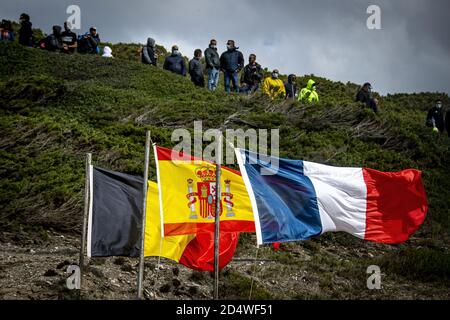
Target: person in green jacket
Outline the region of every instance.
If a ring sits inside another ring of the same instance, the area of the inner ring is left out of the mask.
[[[307,87],[306,87],[302,89],[298,98],[298,101],[308,101],[309,103],[318,102],[319,102],[319,98],[318,94],[316,90],[316,84],[314,80],[310,79],[307,84]]]

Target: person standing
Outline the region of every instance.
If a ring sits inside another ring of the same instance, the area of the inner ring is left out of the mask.
[[[263,78],[263,71],[261,66],[256,61],[256,54],[250,54],[249,59],[249,63],[244,68],[240,79],[241,85],[240,92],[247,93],[252,93],[256,91],[259,87],[260,83]]]
[[[19,42],[20,44],[28,47],[32,47],[33,45],[33,37],[32,24],[30,21],[30,17],[27,13],[22,13],[19,20],[21,27],[19,31]]]
[[[141,61],[142,63],[152,65],[156,67],[157,65],[157,56],[155,48],[155,41],[154,39],[149,37],[147,40],[147,45],[143,47],[141,55]]]
[[[290,74],[288,77],[288,82],[284,84],[285,89],[286,93],[286,99],[288,99],[295,100],[295,99],[297,96],[297,90],[296,77],[294,74]]]
[[[73,32],[71,31],[71,27],[70,23],[66,21],[65,23],[64,21],[64,30],[61,34],[62,42],[66,45],[66,49],[65,52],[68,53],[74,53],[76,48],[77,48],[77,35]]]
[[[217,42],[214,38],[210,42],[209,47],[204,51],[207,72],[208,74],[208,90],[215,91],[218,85],[219,76],[220,68],[220,59],[219,55],[217,51]]]
[[[200,61],[200,60],[202,56],[202,52],[199,48],[194,51],[194,57],[189,63],[189,73],[191,77],[191,80],[196,86],[203,87],[205,86],[203,67]]]
[[[306,101],[310,103],[319,102],[319,96],[316,90],[317,90],[317,85],[315,81],[311,79],[309,79],[306,87],[301,90],[300,92],[300,96],[298,97],[298,101]]]
[[[262,89],[263,93],[270,97],[272,100],[278,98],[284,98],[286,94],[285,88],[283,83],[281,79],[279,79],[279,71],[276,69],[274,69],[271,75],[272,76],[267,77],[264,81]]]
[[[445,127],[444,114],[445,116],[442,100],[437,98],[435,106],[433,107],[428,111],[426,123],[427,126],[432,128],[433,132],[437,133],[441,133],[445,131]]]
[[[172,54],[167,57],[166,58],[164,64],[163,69],[179,75],[186,76],[186,67],[184,59],[182,55],[180,54],[179,49],[177,45],[173,45],[175,46],[172,46]]]
[[[239,92],[238,74],[244,65],[244,60],[242,52],[238,51],[239,48],[235,46],[235,41],[230,39],[227,43],[227,49],[220,57],[220,67],[224,74],[224,84],[226,93],[231,91],[230,83],[232,82],[234,92]]]

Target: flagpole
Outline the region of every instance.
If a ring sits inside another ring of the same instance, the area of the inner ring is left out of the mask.
[[[90,189],[89,191],[90,185],[90,168],[92,161],[92,154],[87,152],[85,160],[85,171],[86,169],[85,178],[85,183],[84,206],[84,214],[82,228],[81,240],[79,260],[80,278],[79,299],[81,296],[81,290],[83,283],[84,256],[84,250],[86,246],[86,230],[89,208],[89,201],[92,199],[89,199]]]
[[[147,131],[146,136],[145,154],[144,167],[143,195],[142,204],[142,216],[141,239],[141,243],[140,256],[138,276],[137,283],[137,299],[140,300],[142,299],[143,287],[144,263],[144,249],[146,214],[146,204],[148,181],[148,172],[149,162],[150,144],[151,140],[150,131]]]
[[[218,300],[218,293],[219,271],[219,247],[220,225],[221,199],[221,173],[222,151],[222,131],[219,131],[220,133],[217,139],[218,143],[218,147],[216,149],[217,154],[216,155],[216,204],[215,221],[214,244],[214,300]]]

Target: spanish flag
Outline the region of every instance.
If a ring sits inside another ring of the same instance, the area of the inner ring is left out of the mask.
[[[191,269],[202,271],[214,271],[214,233],[206,231],[195,234],[161,237],[161,226],[157,183],[150,181],[148,186],[144,249],[144,256],[160,256],[180,263]],[[219,268],[222,269],[231,261],[238,243],[239,233],[221,233],[219,240]]]
[[[214,225],[216,210],[216,168],[214,164],[173,150],[154,146],[156,160],[159,191],[160,214],[162,223],[162,228],[161,232],[163,236],[171,236],[193,234],[210,233],[214,231]],[[221,177],[220,212],[220,233],[237,232],[255,232],[255,227],[252,207],[248,193],[240,172],[231,169],[226,167],[222,167]]]

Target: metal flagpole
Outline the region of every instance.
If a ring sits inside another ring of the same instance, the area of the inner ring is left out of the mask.
[[[219,247],[220,225],[221,199],[221,173],[222,151],[222,132],[221,130],[218,139],[218,146],[216,149],[217,154],[216,155],[216,202],[215,221],[214,244],[214,299],[218,301],[218,293],[219,271]]]
[[[85,167],[86,171],[85,184],[84,207],[84,214],[82,228],[81,241],[79,261],[80,276],[80,280],[79,297],[81,296],[81,290],[83,283],[84,256],[84,250],[86,246],[86,231],[87,223],[89,208],[89,204],[92,199],[89,199],[90,190],[90,168],[92,160],[92,156],[91,152],[86,154]]]
[[[144,243],[145,233],[146,211],[146,202],[148,182],[148,174],[149,160],[150,146],[151,140],[150,131],[147,131],[146,138],[145,152],[144,169],[143,193],[142,212],[142,218],[141,241],[141,245],[139,267],[137,283],[137,298],[138,300],[142,299],[143,287],[144,262]]]

